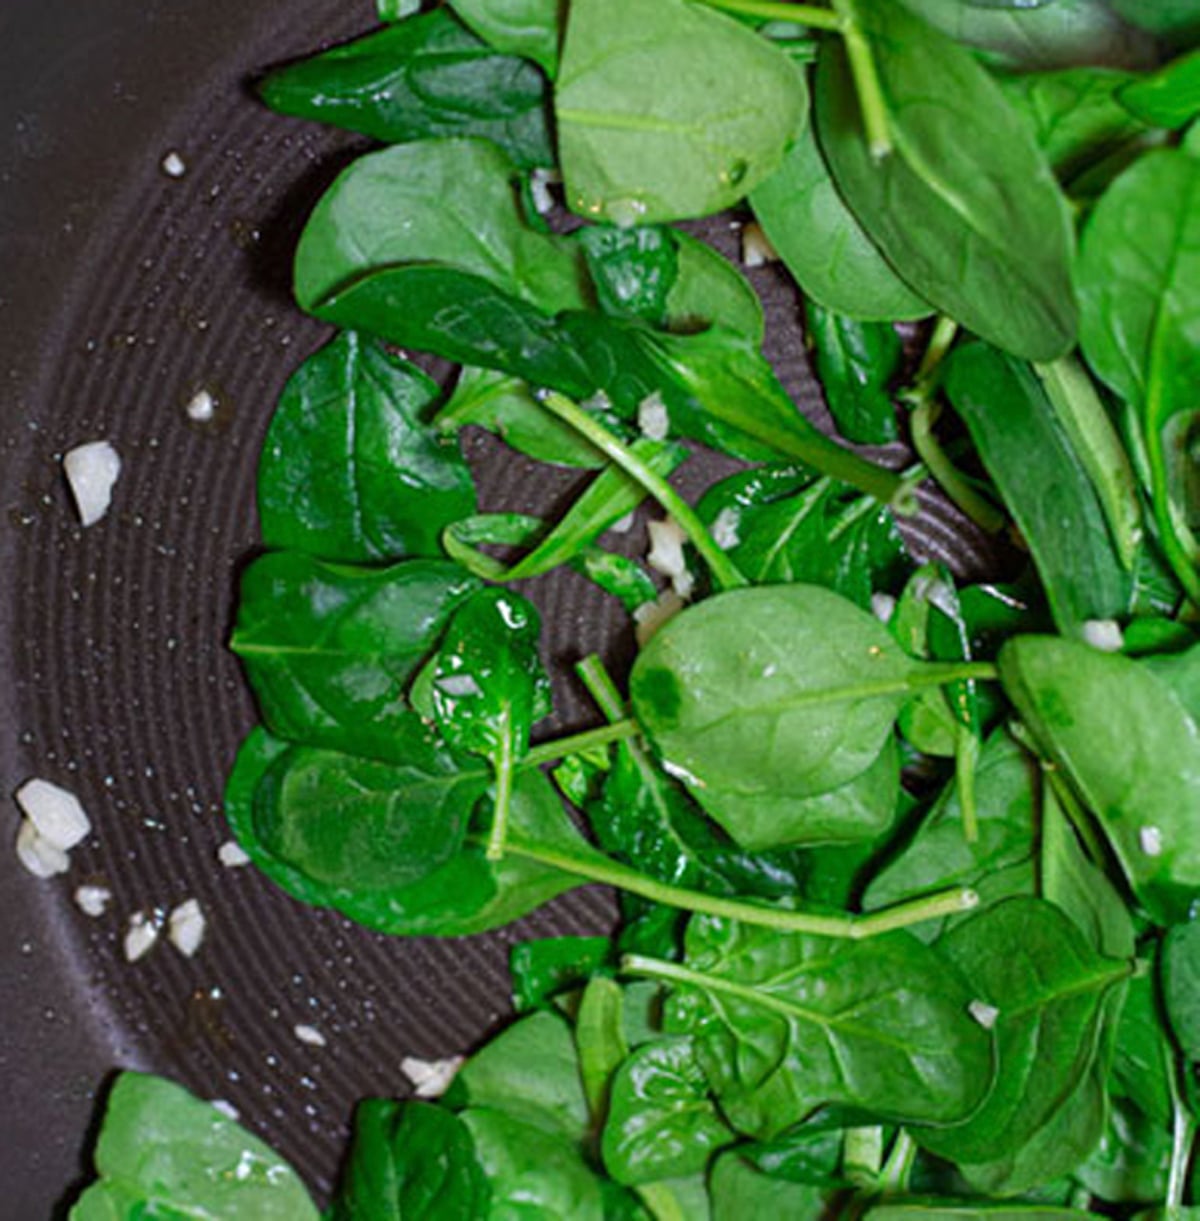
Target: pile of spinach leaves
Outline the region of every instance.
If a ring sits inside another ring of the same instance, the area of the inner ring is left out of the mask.
[[[426,10],[381,0],[381,30],[268,75],[261,94],[276,111],[348,127],[382,143],[343,172],[310,216],[295,258],[298,303],[342,330],[294,373],[269,427],[257,485],[265,553],[245,569],[233,642],[262,712],[228,783],[228,821],[253,861],[291,895],[396,935],[466,935],[505,924],[572,887],[599,881],[620,891],[625,918],[613,935],[524,943],[511,961],[518,1018],[471,1058],[441,1101],[364,1101],[330,1218],[740,1219],[769,1214],[834,1221],[1200,1216],[1193,1148],[1200,1111],[1200,566],[1200,4],[1193,0],[831,0],[457,0]],[[293,1173],[247,1135],[168,1084],[126,1075],[114,1089],[90,1187],[72,1216],[315,1217]],[[580,657],[577,675],[597,709],[593,728],[552,739],[534,580],[566,565],[599,585],[640,623],[641,648],[627,675]],[[804,329],[839,440],[802,416],[763,355],[763,310],[738,270],[675,224],[733,208],[762,228],[804,297]],[[557,521],[480,505],[458,434],[482,428],[535,461],[594,473]],[[1018,556],[1004,582],[965,584],[900,541],[924,480]],[[670,590],[609,531],[648,502],[684,540]],[[669,479],[698,445],[737,461],[739,469],[689,504]],[[397,350],[403,347],[461,366],[448,393]],[[854,448],[909,441],[907,470]],[[553,226],[535,204],[561,182]]]

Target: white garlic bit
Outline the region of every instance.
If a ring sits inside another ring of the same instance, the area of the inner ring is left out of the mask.
[[[112,892],[108,887],[94,884],[84,884],[76,888],[73,896],[76,906],[86,915],[92,918],[98,918],[103,916],[113,898]]]
[[[82,525],[88,527],[99,521],[107,512],[111,503],[113,488],[121,471],[121,460],[113,446],[106,440],[84,443],[67,452],[63,458],[63,467]]]
[[[426,1099],[440,1097],[450,1085],[464,1060],[463,1056],[453,1056],[448,1058],[433,1060],[425,1060],[414,1057],[404,1057],[401,1062],[401,1070],[413,1084],[415,1097]]]
[[[142,911],[136,911],[130,916],[123,944],[123,950],[126,960],[131,963],[138,961],[150,951],[158,940],[161,921],[157,916],[148,915]]]
[[[41,836],[33,822],[27,818],[23,818],[17,834],[15,848],[17,856],[24,868],[37,877],[45,879],[65,873],[69,868],[69,858],[64,850]]]
[[[231,839],[220,845],[217,852],[217,856],[221,865],[229,869],[244,867],[250,863],[251,858],[237,842]]]
[[[27,781],[18,788],[14,796],[18,805],[35,827],[42,838],[64,851],[70,850],[86,837],[91,829],[91,822],[78,798],[72,793],[48,781],[34,778]]]
[[[204,939],[207,922],[199,903],[195,898],[189,898],[174,908],[168,917],[167,925],[169,941],[186,957],[192,957],[199,949]]]
[[[293,1033],[298,1040],[307,1045],[322,1048],[327,1046],[328,1040],[320,1030],[314,1026],[306,1024],[298,1024],[293,1027]]]

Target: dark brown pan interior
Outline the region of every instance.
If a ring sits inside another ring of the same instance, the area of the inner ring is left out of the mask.
[[[0,1123],[3,1217],[40,1218],[82,1172],[85,1132],[105,1075],[117,1065],[157,1070],[231,1103],[324,1194],[334,1173],[352,1103],[363,1095],[405,1092],[400,1060],[464,1051],[501,1019],[507,1004],[506,947],[527,936],[607,927],[613,908],[603,892],[581,891],[500,934],[463,941],[388,940],[292,902],[251,871],[220,867],[222,779],[254,713],[236,665],[225,649],[238,565],[254,550],[253,480],[258,448],[273,402],[290,371],[326,334],[289,302],[289,255],[309,207],[362,142],[268,114],[246,88],[257,69],[366,29],[374,18],[368,1],[286,0],[256,5],[240,0],[5,0],[0,19],[0,551],[6,575],[0,605],[0,780],[7,795],[27,776],[43,776],[77,792],[96,827],[65,879],[37,882],[0,849],[0,1071],[7,1082]],[[613,610],[585,584],[565,577],[540,590],[563,727],[588,716],[567,678],[571,661],[592,649],[618,653],[626,642]],[[110,438],[124,462],[110,515],[88,531],[77,526],[60,472],[60,454],[82,441]],[[163,942],[136,965],[125,962],[120,945],[130,913],[169,907],[195,896],[209,918],[207,941],[190,961]],[[773,356],[804,403],[819,410],[801,348],[794,293],[770,267],[753,276],[769,307]],[[471,440],[486,502],[530,506],[529,466]],[[968,568],[979,544],[948,511],[936,505],[912,528],[919,551]],[[76,885],[95,880],[116,896],[106,915],[90,920],[71,901]],[[212,425],[192,424],[184,406],[203,387],[219,400]],[[715,244],[736,255],[736,235],[724,218],[705,227]],[[328,1045],[314,1049],[295,1038],[296,1024],[317,1026]],[[539,505],[568,494],[571,479],[554,487],[537,480]],[[174,150],[188,168],[175,179],[160,164]],[[1,834],[11,845],[18,814],[8,801]]]

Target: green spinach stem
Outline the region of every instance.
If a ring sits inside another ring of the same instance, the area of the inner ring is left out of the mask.
[[[541,743],[531,748],[520,760],[519,767],[532,767],[556,761],[570,755],[584,752],[637,736],[640,732],[640,726],[630,718],[613,723]]]
[[[570,426],[643,487],[675,520],[706,563],[717,585],[724,591],[745,586],[749,583],[725,553],[720,549],[696,513],[679,495],[667,480],[654,471],[603,425],[577,404],[558,392],[548,391],[538,394],[538,399],[549,412]]]
[[[976,844],[979,834],[978,817],[975,793],[975,774],[979,748],[979,739],[973,729],[960,723],[955,730],[955,769],[964,836],[968,844]]]
[[[1179,1089],[1175,1077],[1176,1066],[1171,1063],[1168,1070],[1173,1110],[1172,1151],[1168,1177],[1167,1193],[1164,1202],[1167,1217],[1174,1217],[1174,1210],[1182,1208],[1187,1187],[1197,1129],[1196,1122],[1179,1096]]]
[[[787,932],[802,933],[853,940],[871,937],[919,922],[969,910],[979,903],[974,891],[958,888],[924,899],[904,903],[866,915],[820,915],[747,902],[663,883],[588,848],[586,855],[574,855],[545,844],[509,838],[508,853],[669,906]]]
[[[800,3],[792,3],[787,0],[702,0],[711,7],[732,13],[753,17],[758,17],[768,21],[780,21],[835,32],[844,32],[846,25],[845,19],[837,13],[829,9]]]
[[[999,533],[1006,523],[1005,515],[978,493],[952,463],[935,436],[934,427],[941,411],[940,406],[932,396],[918,397],[910,418],[910,429],[913,446],[932,477],[956,506],[980,528],[991,534]]]
[[[873,52],[859,25],[850,0],[834,0],[835,7],[843,20],[842,34],[851,73],[857,94],[869,150],[874,159],[881,159],[891,154],[893,147],[888,111]]]
[[[500,716],[500,740],[493,758],[493,766],[495,778],[495,794],[493,806],[493,816],[486,853],[488,861],[497,861],[503,858],[506,843],[511,803],[514,768],[514,759],[511,705],[505,702]]]
[[[609,723],[616,723],[626,716],[626,707],[615,684],[598,655],[592,653],[577,664],[576,671],[588,692]]]
[[[885,1195],[902,1194],[907,1191],[912,1168],[915,1162],[918,1147],[905,1129],[901,1128],[897,1133],[878,1178],[878,1186]]]

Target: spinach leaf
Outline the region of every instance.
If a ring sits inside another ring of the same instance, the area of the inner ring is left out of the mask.
[[[1075,194],[1084,174],[1091,183],[1095,178],[1087,172],[1106,163],[1108,179],[1140,152],[1146,128],[1117,98],[1118,91],[1138,78],[1132,73],[1099,67],[1075,67],[1046,72],[1004,74],[996,78],[1011,104],[1028,120],[1036,141],[1068,193]]]
[[[780,168],[749,194],[749,202],[759,223],[806,296],[828,309],[854,318],[886,321],[925,317],[934,309],[904,282],[876,246],[837,190],[819,145],[815,128],[809,125],[788,152]]]
[[[686,333],[717,327],[747,339],[757,346],[761,346],[765,331],[764,310],[759,296],[736,267],[710,246],[684,232],[672,230],[677,249],[678,275],[667,297],[667,321],[670,330]]]
[[[1200,53],[1192,52],[1173,61],[1149,76],[1126,85],[1120,92],[1120,102],[1138,119],[1153,126],[1171,129],[1182,128],[1200,113]]]
[[[576,1017],[575,1035],[579,1072],[588,1106],[591,1130],[596,1131],[603,1122],[608,1111],[613,1076],[629,1052],[625,1026],[625,999],[622,987],[609,977],[597,976],[587,982],[580,999]]]
[[[1200,886],[1200,852],[1187,811],[1194,809],[1200,787],[1200,729],[1169,689],[1143,665],[1119,655],[1103,653],[1079,643],[1052,637],[1029,636],[1012,639],[999,652],[999,666],[1005,690],[1034,735],[1078,788],[1109,839],[1135,893],[1156,920],[1168,924],[1185,918]]]
[[[534,60],[553,78],[557,67],[561,0],[451,0],[451,6],[460,18],[484,40],[500,51]]]
[[[914,1199],[897,1202],[889,1201],[872,1207],[863,1217],[863,1221],[1085,1221],[1099,1218],[1099,1214],[1063,1207],[1033,1203],[954,1200]]]
[[[851,441],[863,444],[885,444],[898,438],[896,410],[888,391],[889,385],[898,371],[903,344],[891,323],[863,322],[824,308],[812,301],[805,301],[806,338],[813,350],[814,363],[829,409],[840,432]]]
[[[509,966],[512,983],[514,1007],[518,1013],[550,1005],[558,993],[581,985],[608,962],[611,955],[611,942],[604,936],[562,936],[523,941],[513,946],[509,956]]]
[[[807,583],[823,585],[867,609],[876,589],[889,587],[906,566],[905,553],[891,509],[841,483],[791,465],[768,465],[727,477],[707,490],[697,506],[698,514],[715,534],[739,570],[756,584]]]
[[[313,210],[297,248],[294,271],[296,296],[301,306],[309,310],[366,273],[379,268],[416,264],[428,270],[444,267],[481,277],[499,289],[552,310],[586,307],[581,251],[571,240],[540,233],[526,224],[513,188],[517,169],[501,150],[481,139],[458,137],[404,144],[359,158],[343,172]],[[459,313],[467,308],[463,298],[454,303]]]
[[[964,834],[960,799],[956,786],[951,782],[920,823],[913,837],[877,872],[864,891],[863,902],[870,908],[885,906],[959,885],[977,890],[983,905],[1017,894],[1033,894],[1035,883],[1035,839],[1040,787],[1036,762],[1003,729],[995,731],[985,743],[974,771],[978,834],[973,843]],[[944,923],[932,922],[913,927],[913,935],[930,940],[970,916],[952,916]]]
[[[1200,1015],[1197,1011],[1196,998],[1200,989],[1200,922],[1193,920],[1171,928],[1164,941],[1162,951],[1162,981],[1163,1003],[1173,1035],[1185,1057],[1190,1061],[1200,1061]]]
[[[1185,46],[1193,43],[1200,34],[1200,11],[1195,0],[1156,0],[1156,4],[1148,5],[1139,0],[1109,0],[1110,6],[1123,20],[1136,27],[1153,32],[1172,42]]]
[[[971,994],[956,970],[907,933],[886,934],[866,941],[834,940],[811,935],[770,932],[718,918],[698,915],[688,924],[686,969],[658,963],[657,975],[673,985],[666,1016],[667,1031],[694,1035],[698,1057],[724,1115],[740,1131],[760,1139],[775,1136],[823,1104],[838,1103],[901,1123],[958,1122],[978,1104],[990,1082],[989,1037],[966,1013]]]
[[[1131,594],[1129,578],[1121,562],[1091,481],[1067,442],[1043,388],[1029,366],[982,344],[970,344],[954,352],[946,363],[945,392],[971,434],[986,468],[999,488],[1031,552],[1045,589],[1057,628],[1065,634],[1080,635],[1088,620],[1118,618],[1125,613]]]
[[[555,112],[561,162],[569,206],[581,215],[627,225],[706,215],[730,206],[777,168],[787,147],[806,121],[807,93],[802,72],[782,51],[723,14],[677,0],[574,0],[570,9],[555,92]]]
[[[1160,958],[1158,963],[1159,971],[1137,976],[1130,980],[1116,1027],[1113,1070],[1110,1092],[1114,1097],[1127,1097],[1136,1108],[1151,1118],[1163,1130],[1170,1129],[1173,1117],[1172,1080],[1175,1069],[1175,1057],[1159,996]]]
[[[481,847],[469,843],[445,864],[411,884],[372,891],[356,885],[352,879],[342,886],[316,882],[278,853],[258,832],[259,821],[266,818],[277,827],[286,823],[292,812],[263,806],[280,791],[277,782],[268,788],[263,782],[268,770],[286,768],[288,757],[310,753],[304,748],[292,747],[256,729],[244,742],[226,787],[226,813],[232,832],[258,868],[293,897],[316,906],[333,907],[369,928],[402,935],[462,936],[507,924],[581,882],[579,878],[548,865],[509,854],[500,862],[488,862]],[[563,812],[557,794],[540,772],[529,771],[521,773],[514,788],[510,833],[517,826],[533,841],[575,850],[580,843]],[[474,774],[481,791],[488,779],[481,771]]]
[[[258,88],[265,102],[276,112],[325,122],[395,144],[443,136],[476,136],[492,140],[522,165],[553,166],[554,158],[548,126],[548,92],[543,74],[522,58],[498,53],[460,23],[448,10],[439,9],[401,21],[347,44],[271,72]]]
[[[276,552],[253,562],[243,573],[238,616],[230,647],[243,663],[267,725],[281,737],[386,760],[403,761],[415,750],[424,756],[430,736],[408,704],[407,691],[418,668],[431,651],[456,609],[479,585],[460,568],[443,560],[411,560],[377,570],[327,564],[295,552]]]
[[[894,151],[882,159],[873,157],[862,134],[857,95],[841,39],[823,42],[818,63],[816,94],[818,132],[838,187],[881,252],[925,299],[984,338],[1022,357],[1045,360],[1064,354],[1074,343],[1077,315],[1071,280],[1073,235],[1066,203],[1045,159],[1020,116],[1013,111],[994,82],[970,54],[898,4],[864,5],[848,2],[874,53]],[[929,81],[938,81],[937,97],[930,97]]]
[[[1200,372],[1200,348],[1194,338],[1200,313],[1200,216],[1200,161],[1181,150],[1159,150],[1142,157],[1107,190],[1084,230],[1080,262],[1081,346],[1093,370],[1136,409],[1145,450],[1149,486],[1160,540],[1173,572],[1193,600],[1200,598],[1196,564],[1200,549],[1189,526],[1196,516],[1189,437],[1199,417],[1193,391]]]
[[[99,1181],[87,1189],[70,1210],[71,1221],[100,1221],[129,1216],[194,1218],[198,1221],[317,1221],[319,1214],[295,1171],[266,1144],[202,1100],[168,1080],[134,1072],[124,1072],[118,1075],[107,1103],[94,1158]]]
[[[1006,67],[1026,71],[1097,65],[1137,68],[1154,62],[1154,42],[1126,25],[1113,9],[1145,8],[1138,0],[1118,0],[1110,5],[1100,0],[1060,0],[1035,8],[1019,6],[990,10],[965,0],[904,0],[905,5],[955,40],[977,50]]]
[[[258,470],[258,506],[264,544],[349,562],[364,562],[415,556],[440,556],[439,535],[446,524],[475,510],[475,494],[470,471],[454,444],[438,437],[423,421],[423,414],[440,393],[436,384],[414,366],[350,331],[344,332],[303,363],[286,385],[265,439]]]
[[[669,230],[655,226],[624,228],[605,226],[585,226],[577,232],[596,291],[598,304],[603,311],[617,317],[639,318],[660,326],[666,320],[669,294],[678,276],[678,250]]]
[[[961,1165],[992,1163],[1019,1152],[1052,1118],[1090,1072],[1098,1051],[1107,995],[1130,975],[1128,963],[1100,957],[1062,911],[1039,899],[1013,897],[957,925],[939,942],[939,948],[970,982],[994,1035],[997,1060],[994,1082],[984,1103],[961,1125],[936,1129],[913,1129],[913,1136],[926,1148]]]
[[[1094,1195],[1109,1202],[1128,1204],[1148,1204],[1160,1201],[1166,1197],[1172,1144],[1169,1129],[1149,1118],[1128,1100],[1116,1098],[1110,1100],[1108,1123],[1100,1143],[1092,1153],[1074,1172],[1075,1177]]]
[[[570,1025],[560,1014],[543,1010],[516,1020],[469,1058],[456,1076],[456,1088],[473,1108],[483,1107],[503,1112],[527,1124],[571,1143],[580,1139],[587,1126],[588,1109],[579,1074],[579,1061]]]
[[[683,1179],[662,1180],[656,1183],[643,1185],[637,1189],[637,1194],[655,1221],[713,1221],[710,1199],[704,1176],[694,1175]]]
[[[462,1119],[470,1131],[492,1187],[491,1217],[499,1221],[509,1219],[570,1217],[574,1221],[604,1221],[603,1195],[598,1177],[590,1169],[573,1143],[497,1109],[470,1107],[462,1113]]]
[[[918,667],[906,659],[878,620],[838,596],[816,586],[791,585],[753,588],[719,595],[685,611],[663,626],[637,658],[630,679],[633,712],[670,769],[687,783],[702,804],[720,821],[723,795],[780,802],[828,791],[856,777],[877,759]],[[737,840],[737,826],[726,827]]]
[[[602,1149],[605,1168],[618,1182],[633,1185],[684,1176],[703,1171],[714,1151],[738,1139],[718,1113],[709,1093],[708,1082],[696,1059],[693,1040],[683,1035],[657,1039],[638,1048],[619,1068],[612,1082],[609,1114],[602,1137]]]
[[[1122,897],[1102,870],[1087,857],[1072,825],[1055,793],[1053,785],[1047,780],[1043,785],[1039,856],[1039,878],[1041,895],[1069,916],[1096,951],[1110,958],[1128,959],[1134,957],[1135,933],[1131,916]]]
[[[445,433],[455,432],[467,425],[475,425],[494,433],[513,448],[541,462],[576,468],[593,469],[603,466],[605,460],[598,450],[567,425],[546,413],[534,397],[528,384],[522,379],[493,369],[465,367],[460,373],[453,392],[435,419],[436,426]]]
[[[461,1119],[443,1107],[422,1102],[369,1099],[357,1105],[353,1141],[336,1197],[329,1214],[329,1221],[474,1221],[487,1213],[491,1193],[469,1131]]]
[[[734,1150],[718,1156],[708,1177],[713,1221],[759,1221],[766,1217],[821,1217],[824,1192],[818,1187],[772,1177],[756,1167]]]

